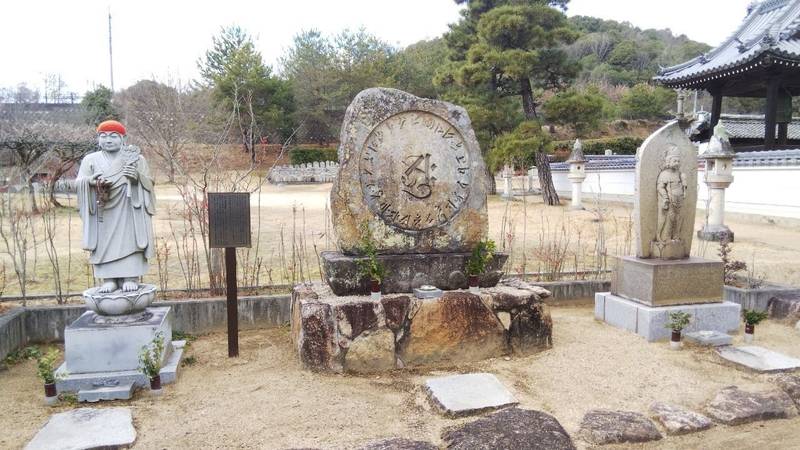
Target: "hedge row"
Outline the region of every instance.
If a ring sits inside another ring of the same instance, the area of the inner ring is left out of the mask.
[[[292,150],[289,153],[291,164],[294,165],[317,162],[332,161],[338,161],[337,150],[336,148],[309,148],[299,147]]]
[[[636,151],[643,141],[642,138],[627,136],[621,137],[582,140],[584,154],[591,155],[603,155],[607,149],[612,150],[614,154],[625,155],[634,155]],[[571,152],[574,141],[556,141],[553,143],[555,152]]]

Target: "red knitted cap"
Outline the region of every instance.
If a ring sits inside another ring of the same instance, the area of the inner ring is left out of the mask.
[[[96,131],[99,133],[102,132],[116,132],[123,136],[127,135],[126,134],[126,130],[123,124],[115,120],[108,120],[99,124]]]

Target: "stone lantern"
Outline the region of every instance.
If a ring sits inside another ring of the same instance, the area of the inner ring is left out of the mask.
[[[581,199],[582,189],[582,184],[586,177],[585,167],[587,162],[583,154],[582,144],[580,140],[576,139],[571,153],[567,161],[570,166],[568,177],[572,184],[572,193],[570,209],[576,210],[580,210],[584,209]]]
[[[699,158],[705,160],[704,180],[708,187],[709,197],[706,223],[703,228],[697,232],[698,238],[708,241],[719,241],[726,239],[731,242],[734,240],[734,234],[724,223],[725,190],[733,181],[733,161],[735,157],[727,131],[721,123],[714,128],[714,133],[709,142],[707,149]]]

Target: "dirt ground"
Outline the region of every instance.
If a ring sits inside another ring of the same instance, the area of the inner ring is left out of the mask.
[[[516,201],[510,202],[491,195],[488,202],[489,237],[495,240],[499,250],[512,252],[507,268],[510,273],[595,271],[608,267],[608,258],[597,258],[597,254],[626,255],[632,252],[633,231],[631,226],[632,204],[586,202],[586,211],[569,211],[567,199],[555,207],[544,207],[539,196],[518,197]],[[335,249],[335,240],[329,220],[328,207],[331,184],[277,186],[265,184],[260,193],[253,195],[251,204],[254,248],[248,253],[240,250],[240,269],[249,269],[252,274],[258,265],[258,276],[239,281],[241,285],[289,284],[302,279],[319,279],[318,251]],[[790,222],[770,223],[770,218],[746,218],[735,216],[725,220],[737,235],[731,256],[746,262],[753,270],[754,276],[785,284],[800,285],[800,226]],[[183,264],[188,258],[176,248],[181,240],[184,222],[181,218],[182,198],[174,185],[160,185],[157,190],[158,208],[154,223],[157,242],[170,246],[171,252],[166,264],[167,288],[183,288],[187,286]],[[80,292],[92,282],[86,254],[80,248],[80,220],[73,210],[64,210],[59,213],[59,250],[63,279],[71,279],[66,291]],[[29,264],[36,263],[35,278],[29,283],[28,290],[31,294],[53,292],[53,272],[43,248],[36,257],[29,256]],[[694,239],[693,255],[717,259],[718,245]],[[19,289],[14,273],[7,260],[6,288],[1,295],[18,295]],[[161,285],[158,266],[154,261],[144,281]],[[202,286],[207,286],[205,259],[198,249]],[[298,248],[294,274],[286,268],[291,266],[292,241]],[[698,211],[695,229],[702,228],[703,214]]]
[[[623,409],[645,413],[653,401],[668,401],[699,410],[721,388],[732,384],[752,391],[771,387],[770,376],[745,372],[726,364],[710,350],[691,346],[679,351],[669,351],[667,343],[649,343],[634,335],[594,321],[590,306],[553,306],[554,348],[531,357],[489,360],[448,370],[398,371],[377,376],[325,375],[302,370],[291,348],[287,327],[244,331],[240,334],[241,358],[227,359],[225,334],[201,335],[186,352],[198,362],[180,369],[178,383],[166,386],[164,396],[155,399],[142,390],[131,401],[95,405],[99,407],[126,406],[132,408],[137,434],[136,448],[255,448],[274,449],[308,447],[331,449],[353,448],[378,438],[403,437],[430,441],[442,446],[440,435],[444,428],[475,419],[449,419],[439,416],[427,400],[421,387],[426,377],[480,371],[495,373],[520,401],[520,407],[546,411],[558,419],[582,449],[587,445],[576,437],[582,415],[591,408]],[[53,413],[70,409],[69,405],[51,408],[43,405],[41,382],[36,378],[34,362],[26,361],[0,373],[0,448],[22,448]],[[604,447],[611,449],[800,449],[800,417],[731,427],[718,425],[708,431],[680,437],[668,436],[656,443]],[[800,333],[786,325],[768,321],[757,327],[757,344],[800,358]]]

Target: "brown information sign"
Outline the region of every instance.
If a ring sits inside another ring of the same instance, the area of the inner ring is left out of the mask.
[[[251,247],[250,208],[250,193],[208,193],[209,239],[209,247],[216,248]]]

